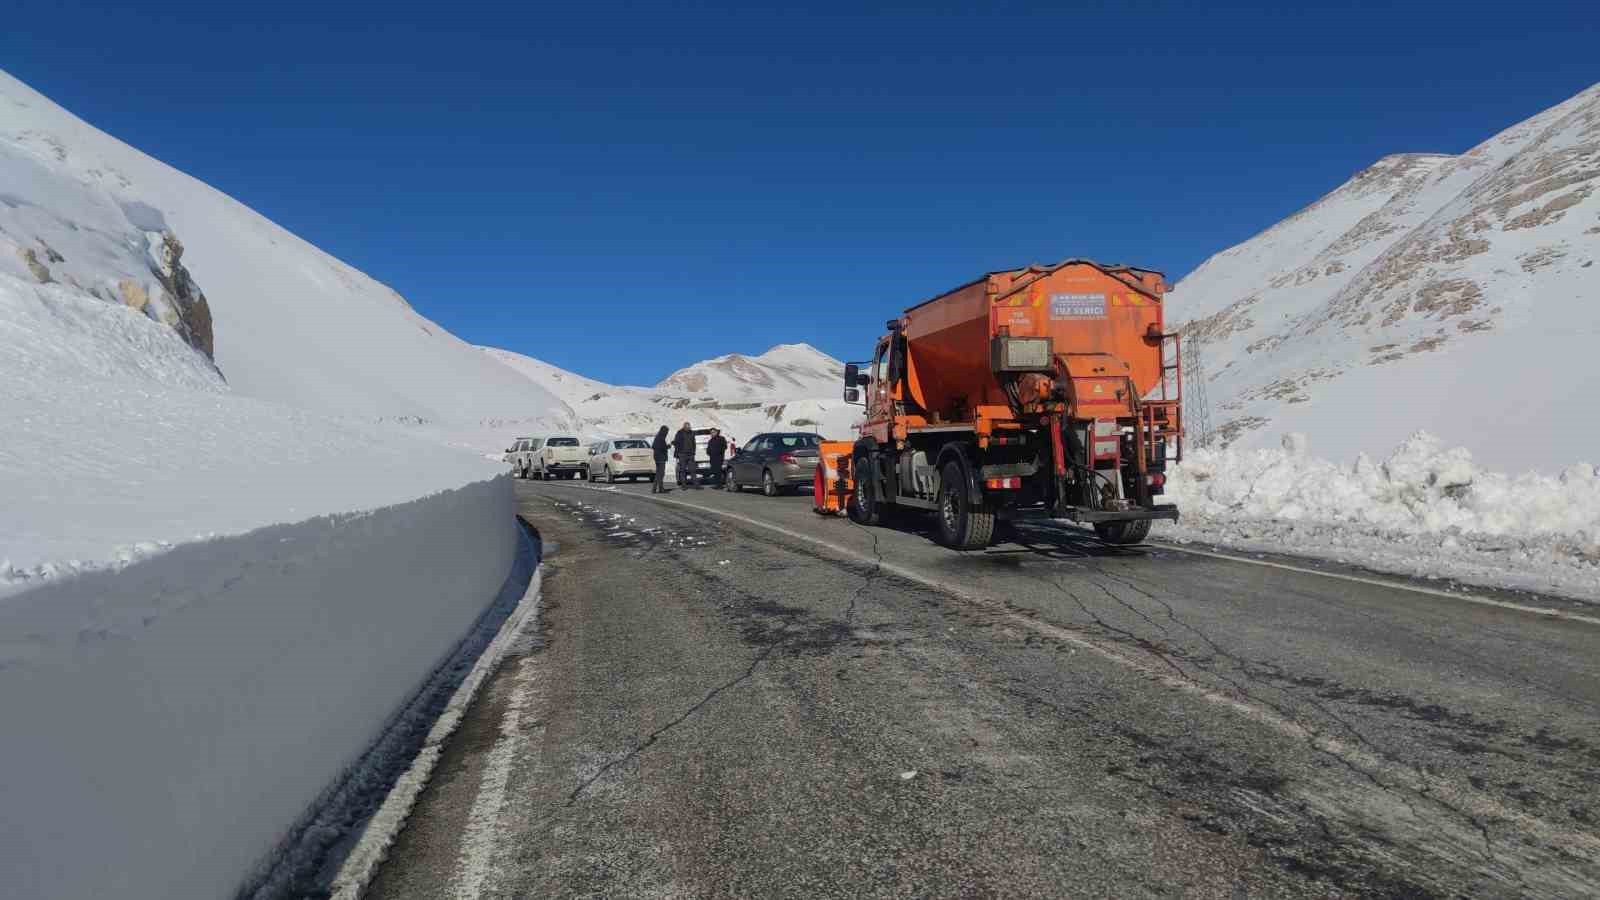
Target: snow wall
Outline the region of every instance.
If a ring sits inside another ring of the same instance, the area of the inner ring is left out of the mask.
[[[454,648],[497,595],[514,562],[518,541],[509,476],[500,476],[396,506],[268,527],[238,536],[190,543],[122,568],[58,579],[0,601],[0,883],[6,896],[56,898],[115,896],[125,898],[224,897],[237,891]]]

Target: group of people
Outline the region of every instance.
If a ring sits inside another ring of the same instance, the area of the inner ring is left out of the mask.
[[[668,440],[668,426],[661,426],[652,443],[655,471],[652,493],[662,493],[666,491],[664,482],[669,449],[676,460],[676,471],[677,483],[686,488],[695,485],[697,446],[696,435],[688,422],[684,422],[678,431]],[[710,476],[719,487],[724,480],[724,462],[730,450],[730,442],[721,434],[719,429],[712,428],[705,448],[710,466]]]

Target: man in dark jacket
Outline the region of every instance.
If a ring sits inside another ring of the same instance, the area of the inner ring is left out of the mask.
[[[695,462],[696,448],[695,435],[688,422],[684,422],[682,426],[674,436],[673,447],[677,463],[677,480],[680,487],[686,488],[692,483],[695,472]]]
[[[724,482],[724,462],[728,442],[720,433],[719,429],[714,428],[708,441],[707,448],[711,471],[711,476],[719,488]]]
[[[652,493],[665,493],[664,482],[669,446],[667,438],[668,428],[663,425],[659,429],[652,443],[652,447],[655,469]]]

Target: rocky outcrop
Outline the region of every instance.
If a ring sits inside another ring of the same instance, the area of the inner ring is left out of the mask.
[[[52,283],[54,280],[48,267],[38,260],[36,252],[30,248],[19,248],[18,255],[28,270],[39,283],[44,284]]]
[[[165,316],[173,320],[166,323],[180,332],[190,344],[205,353],[208,358],[214,358],[213,323],[207,300],[189,272],[182,264],[183,245],[171,230],[159,235],[160,244],[152,249],[153,273],[159,280],[172,304]]]

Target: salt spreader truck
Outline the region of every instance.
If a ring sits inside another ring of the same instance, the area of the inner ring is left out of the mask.
[[[825,442],[814,488],[818,512],[846,511],[859,524],[874,524],[892,507],[931,511],[942,544],[963,551],[989,545],[998,519],[1090,523],[1101,540],[1113,544],[1137,543],[1147,536],[1154,520],[1178,518],[1176,505],[1160,503],[1168,460],[1182,458],[1180,342],[1164,330],[1162,298],[1169,289],[1161,272],[1070,258],[1057,264],[994,272],[906,310],[877,342],[871,363],[845,366],[845,400],[865,403],[866,415],[856,442]]]

